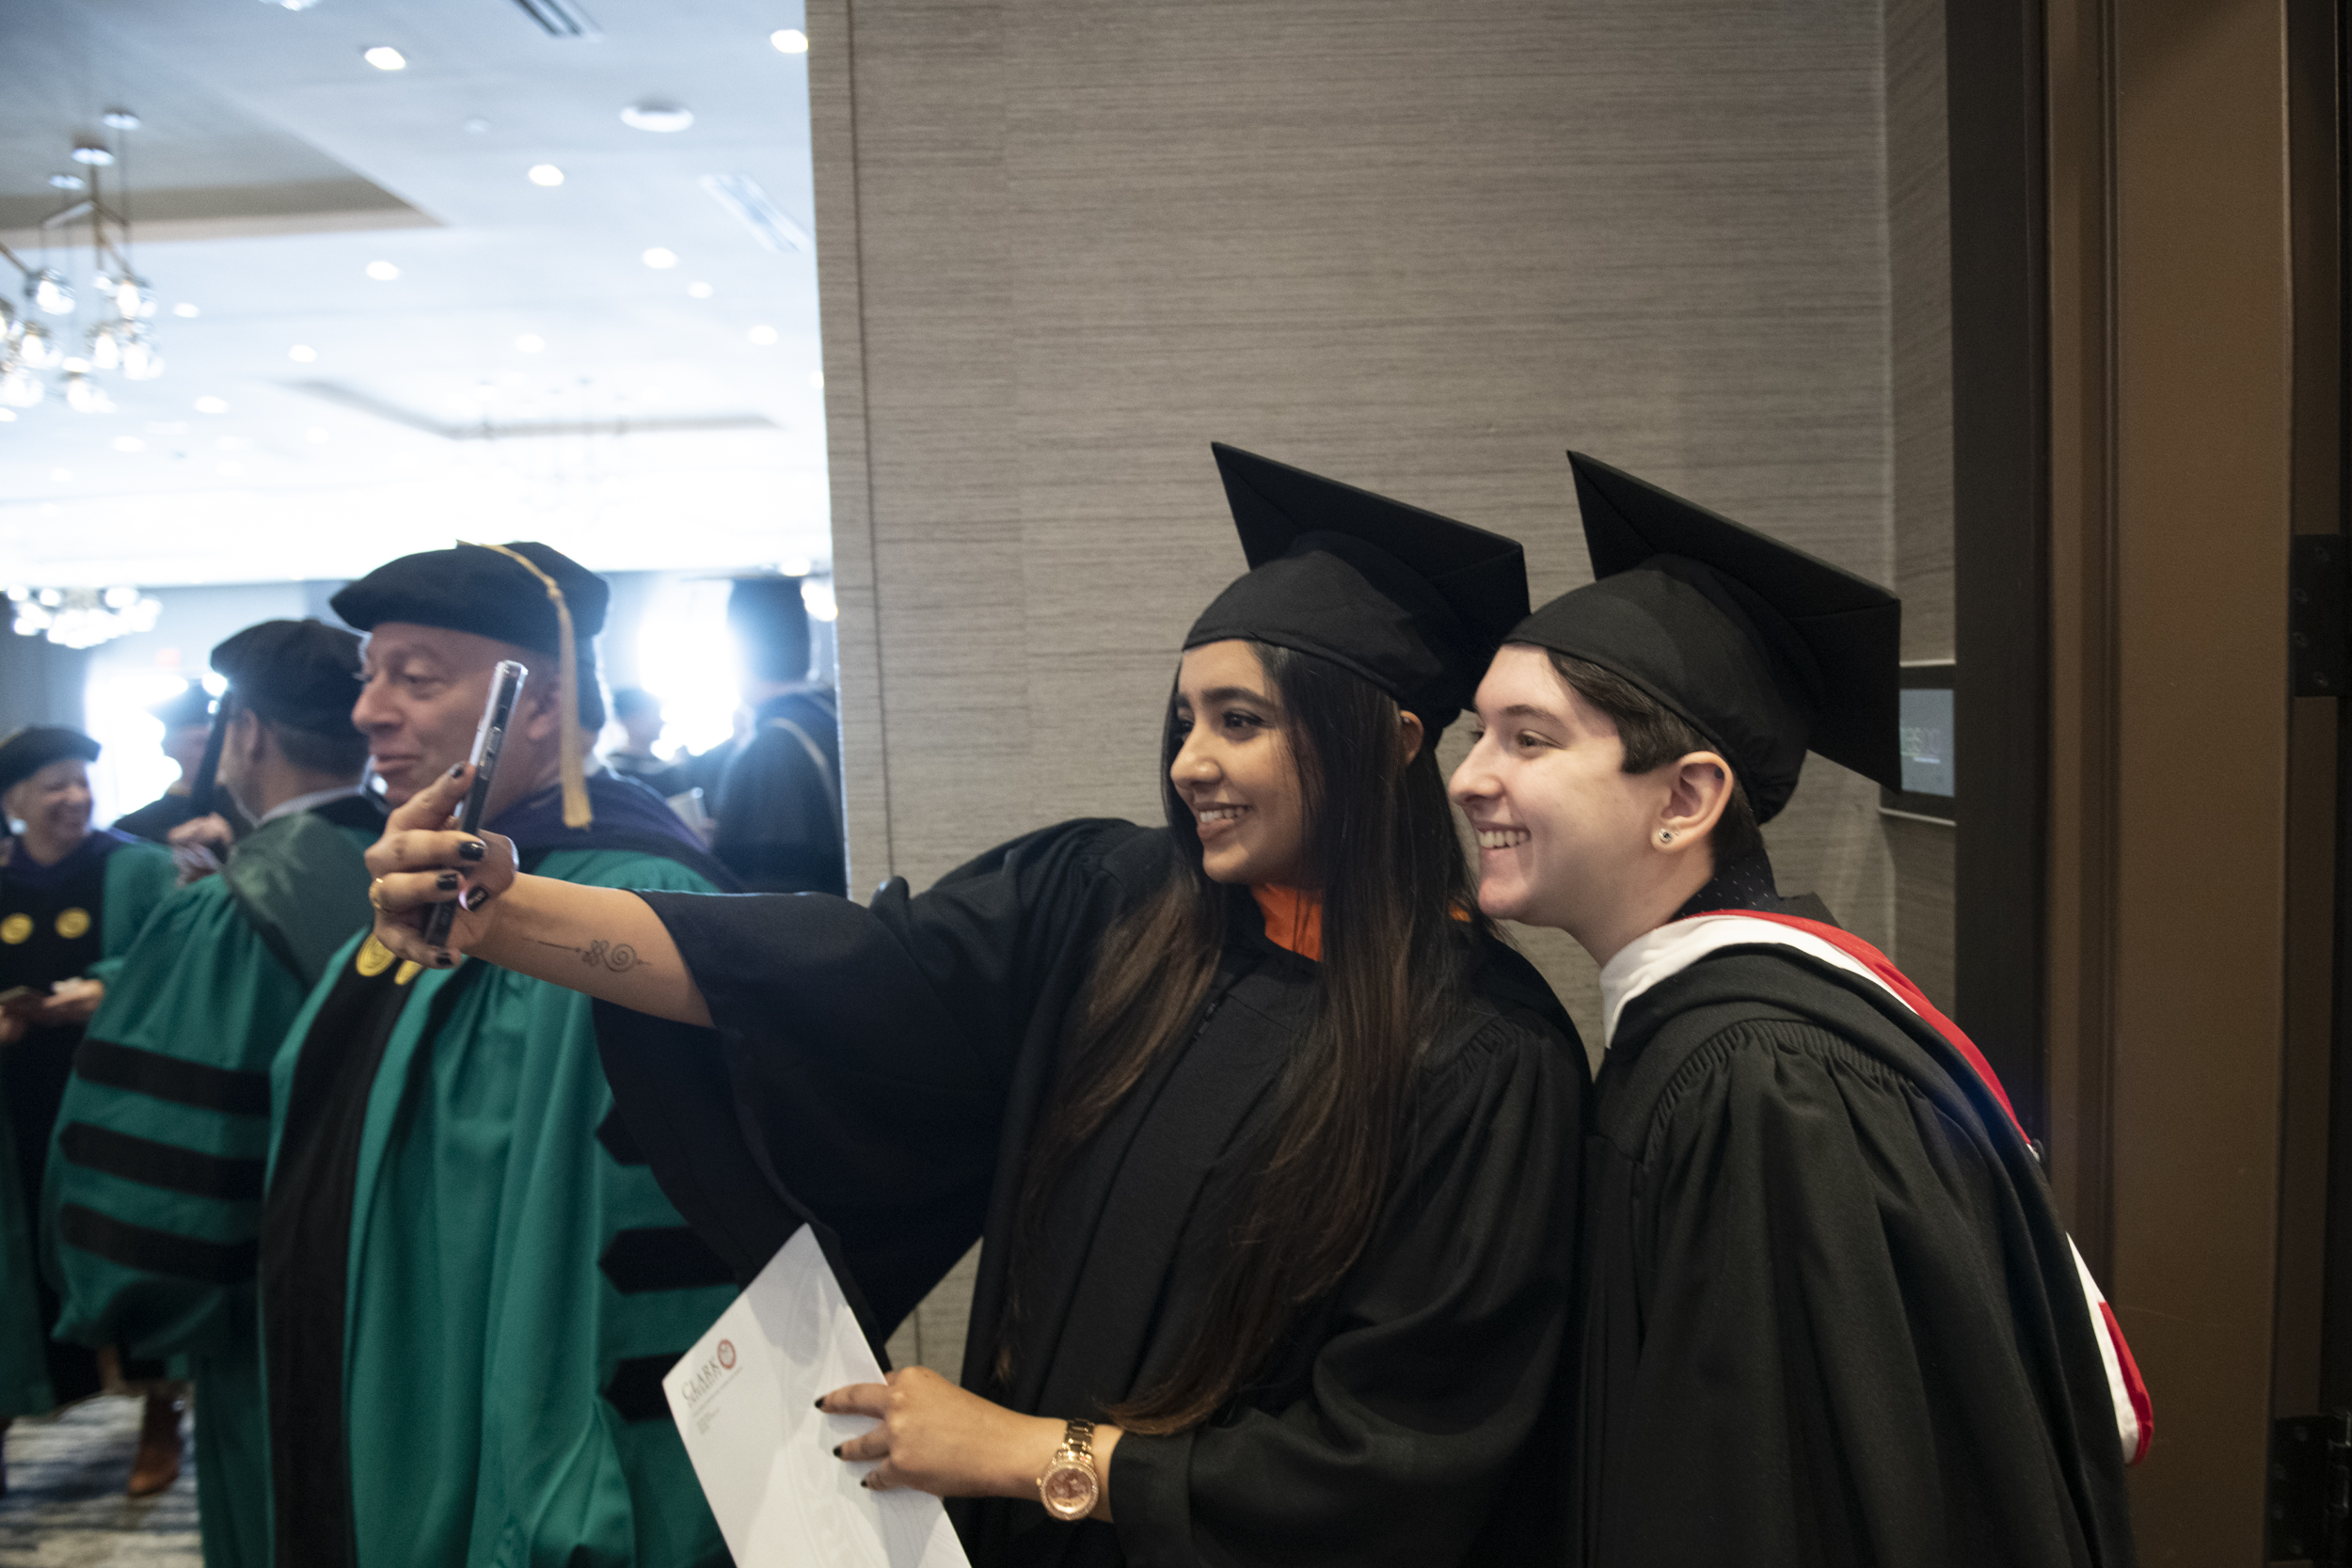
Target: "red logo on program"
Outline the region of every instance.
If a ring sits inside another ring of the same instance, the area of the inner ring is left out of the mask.
[[[736,1352],[730,1340],[722,1339],[717,1348],[716,1357],[720,1366],[725,1369],[731,1369],[736,1363]]]

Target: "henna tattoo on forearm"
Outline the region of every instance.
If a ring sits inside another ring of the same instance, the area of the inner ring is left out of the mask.
[[[605,940],[594,940],[583,945],[532,939],[538,944],[575,954],[586,967],[606,969],[615,974],[625,974],[649,965],[633,946],[626,942],[614,943]]]

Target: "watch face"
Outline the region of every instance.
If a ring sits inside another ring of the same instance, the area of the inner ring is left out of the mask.
[[[1099,1483],[1091,1465],[1069,1460],[1058,1460],[1046,1470],[1039,1482],[1044,1506],[1058,1518],[1073,1520],[1083,1518],[1092,1511],[1099,1495]]]

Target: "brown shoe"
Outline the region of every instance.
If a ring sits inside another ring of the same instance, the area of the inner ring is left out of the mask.
[[[136,1458],[125,1491],[132,1497],[149,1497],[168,1489],[180,1476],[182,1465],[181,1418],[184,1407],[181,1401],[162,1392],[151,1392],[146,1397]]]

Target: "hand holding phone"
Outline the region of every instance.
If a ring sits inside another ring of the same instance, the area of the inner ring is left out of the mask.
[[[471,834],[480,832],[508,728],[528,670],[518,661],[502,660],[496,667],[485,709],[469,759],[475,771],[458,815],[458,830]],[[445,946],[458,909],[455,901],[435,904],[427,919],[423,940],[436,948]]]

